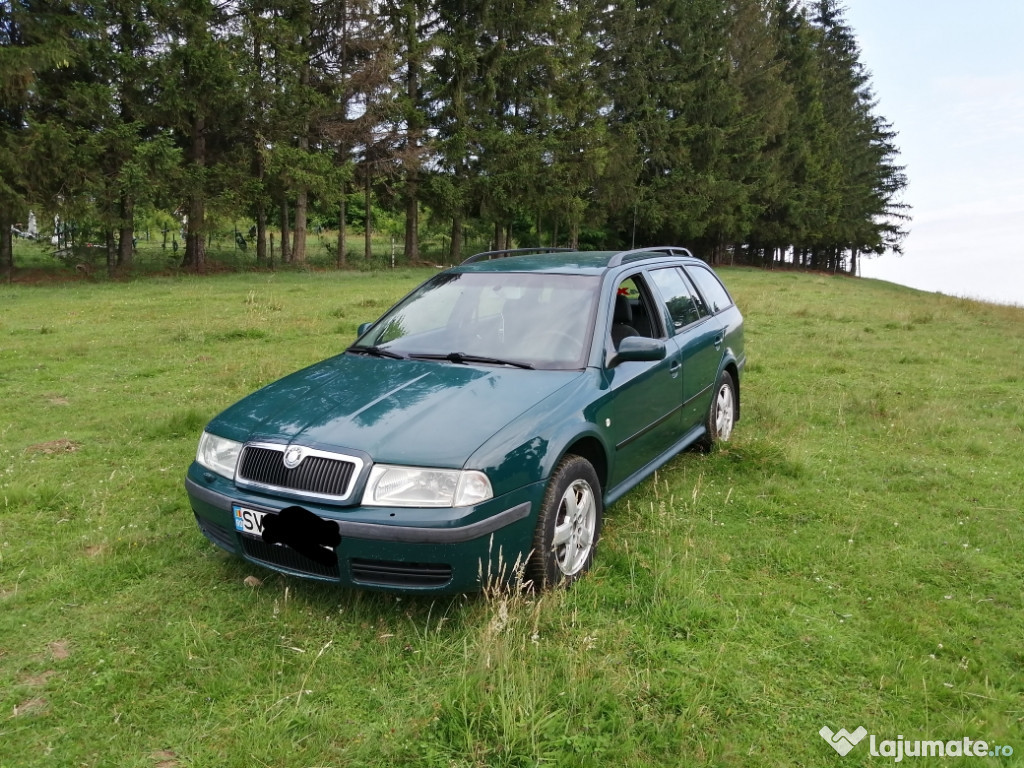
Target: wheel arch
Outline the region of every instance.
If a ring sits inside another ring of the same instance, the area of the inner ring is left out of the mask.
[[[726,371],[730,373],[735,389],[735,403],[736,409],[734,418],[734,422],[739,422],[741,413],[741,386],[738,366],[735,360],[730,358],[726,362],[721,371]]]
[[[569,444],[561,454],[555,466],[567,455],[577,455],[587,460],[593,467],[600,483],[602,496],[606,489],[609,467],[605,447],[599,439],[591,435],[581,435]]]

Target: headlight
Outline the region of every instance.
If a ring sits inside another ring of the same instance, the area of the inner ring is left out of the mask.
[[[406,467],[378,464],[372,468],[361,503],[366,506],[423,507],[454,507],[471,506],[492,498],[493,492],[487,476],[479,471],[452,470]]]
[[[236,466],[243,443],[222,438],[204,431],[201,437],[197,452],[196,461],[203,466],[221,475],[230,479],[234,478]]]

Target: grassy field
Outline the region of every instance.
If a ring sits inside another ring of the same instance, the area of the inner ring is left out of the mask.
[[[516,595],[462,596],[438,601],[337,590],[263,572],[208,545],[195,527],[181,484],[204,422],[221,409],[265,382],[343,349],[362,320],[373,319],[427,272],[258,274],[0,288],[0,766],[196,766],[844,766],[888,764],[893,757],[869,757],[867,739],[843,758],[818,736],[819,728],[865,728],[882,740],[986,740],[1018,755],[986,758],[987,765],[1015,765],[1024,753],[1024,466],[1024,311],[926,294],[885,284],[802,274],[722,271],[746,315],[748,354],[742,420],[729,447],[709,455],[683,454],[609,511],[595,570],[572,590],[531,598]],[[905,758],[915,765],[956,765],[957,759]]]

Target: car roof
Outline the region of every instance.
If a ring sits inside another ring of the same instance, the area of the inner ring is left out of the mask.
[[[651,249],[639,249],[624,251],[581,251],[561,249],[550,252],[537,252],[532,249],[484,252],[471,257],[455,268],[459,271],[486,272],[543,272],[599,275],[614,267],[627,263],[638,264],[642,262],[667,259],[697,261],[687,249],[679,247],[660,247]]]

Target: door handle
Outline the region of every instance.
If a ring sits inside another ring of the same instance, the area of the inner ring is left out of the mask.
[[[720,349],[724,339],[724,331],[715,337],[714,345],[716,349]]]
[[[678,377],[681,370],[681,363],[677,360],[670,362],[669,369],[670,377],[674,378]]]

